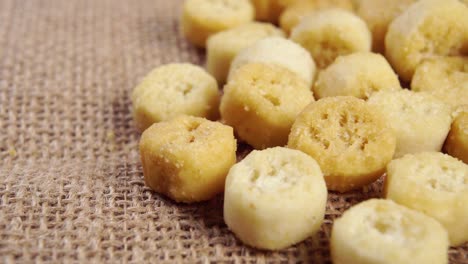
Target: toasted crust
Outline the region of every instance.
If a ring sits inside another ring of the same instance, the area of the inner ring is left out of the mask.
[[[189,116],[180,116],[173,119],[152,125],[142,135],[139,145],[145,182],[152,190],[167,196],[175,201],[189,203],[207,200],[212,198],[223,191],[225,178],[230,168],[236,162],[236,141],[231,127],[201,118]]]
[[[334,61],[336,57],[360,51],[370,51],[371,47],[371,34],[364,21],[356,15],[347,11],[339,9],[328,9],[315,12],[304,18],[297,26],[293,28],[291,35],[292,40],[300,44],[309,51],[320,69],[325,68]]]
[[[452,123],[450,131],[444,145],[444,149],[446,153],[452,156],[461,160],[468,165],[468,111],[464,111],[457,116]]]
[[[411,90],[418,92],[425,92],[430,94],[451,106],[454,111],[460,106],[468,104],[468,57],[438,57],[424,60],[417,68],[411,82]]]
[[[386,122],[383,115],[379,112],[378,108],[369,105],[363,100],[348,96],[322,98],[306,107],[296,119],[289,135],[288,147],[301,150],[317,160],[324,174],[329,189],[343,192],[359,188],[374,181],[382,175],[387,164],[393,156],[395,148],[395,135]]]
[[[360,16],[366,23],[372,33],[372,50],[375,52],[384,53],[385,49],[385,36],[389,26],[392,21],[403,12],[412,4],[417,0],[394,0],[390,1],[386,0],[359,0],[359,4],[356,10],[356,14]]]
[[[393,20],[389,27],[385,40],[386,52],[386,56],[400,77],[406,81],[410,81],[418,65],[425,59],[437,56],[456,56],[467,54],[468,50],[468,7],[457,0],[448,0],[444,1],[432,0],[421,0],[411,6],[399,16]]]
[[[249,63],[239,68],[235,73],[232,79],[224,88],[225,92],[221,101],[220,110],[222,119],[229,125],[233,126],[239,138],[258,149],[276,146],[282,146],[286,144],[288,135],[291,127],[298,113],[308,104],[314,100],[308,84],[294,73],[283,67],[273,64]]]
[[[319,73],[317,80],[314,86],[314,92],[317,98],[344,95],[354,96],[358,98],[366,99],[374,92],[388,90],[386,91],[400,90],[401,86],[397,76],[389,64],[382,55],[368,52],[357,52],[352,54],[339,57],[328,67]]]
[[[206,41],[210,36],[218,32],[252,21],[254,17],[254,9],[249,0],[188,0],[184,2],[181,21],[182,32],[190,42],[199,47],[205,47]]]
[[[140,131],[144,130],[154,123],[166,120],[181,114],[185,114],[214,119],[218,117],[219,93],[216,80],[200,67],[195,65],[184,63],[174,63],[161,66],[154,69],[143,79],[139,85],[135,87],[132,93],[133,115],[136,124]]]

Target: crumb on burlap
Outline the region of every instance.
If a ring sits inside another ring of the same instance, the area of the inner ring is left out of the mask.
[[[115,149],[115,132],[112,130],[108,130],[106,133],[106,139],[109,143],[108,148],[110,151],[114,151]]]
[[[15,148],[13,147],[11,147],[8,151],[8,152],[10,156],[11,157],[15,157],[17,156],[17,152]]]

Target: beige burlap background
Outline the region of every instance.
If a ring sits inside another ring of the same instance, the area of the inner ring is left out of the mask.
[[[176,204],[154,193],[144,186],[137,145],[139,136],[131,120],[129,93],[141,77],[154,67],[164,63],[185,61],[201,64],[204,60],[203,52],[192,47],[178,34],[178,17],[181,2],[165,0],[0,0],[0,156],[2,163],[0,169],[0,262],[82,262],[89,260],[96,262],[130,262],[151,261],[155,263],[184,262],[257,262],[262,263],[279,262],[330,263],[328,241],[332,220],[352,205],[367,198],[380,196],[380,182],[361,192],[342,195],[330,193],[326,219],[321,231],[314,237],[293,247],[277,252],[258,251],[242,245],[227,229],[222,220],[222,196],[210,202],[193,205]],[[450,249],[450,263],[467,263],[468,245]]]

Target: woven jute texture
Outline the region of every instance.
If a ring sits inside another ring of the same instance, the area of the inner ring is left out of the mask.
[[[179,33],[177,24],[182,2],[163,0],[27,0],[0,0],[0,189],[0,262],[144,262],[163,263],[184,262],[188,263],[225,262],[233,263],[250,262],[266,263],[275,262],[330,263],[329,240],[332,220],[352,205],[369,198],[381,196],[381,180],[362,191],[346,194],[330,193],[325,222],[317,235],[295,246],[276,252],[259,251],[242,245],[225,226],[222,216],[222,195],[211,201],[193,205],[176,204],[148,189],[144,184],[137,146],[139,138],[131,117],[129,93],[144,75],[154,67],[168,62],[190,62],[203,65],[204,53],[191,46]],[[450,263],[467,263],[468,245],[450,249]],[[249,150],[244,147],[241,156]]]

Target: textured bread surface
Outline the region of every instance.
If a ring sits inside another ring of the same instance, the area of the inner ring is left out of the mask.
[[[224,88],[224,93],[221,100],[220,109],[221,117],[224,122],[234,128],[238,137],[257,149],[263,149],[268,147],[283,146],[287,143],[289,133],[292,125],[297,116],[314,98],[310,89],[306,82],[296,74],[283,67],[274,64],[254,63],[250,63],[244,65],[237,70],[231,80]]]
[[[372,50],[375,52],[384,53],[385,49],[385,37],[389,26],[392,21],[403,12],[412,4],[417,0],[394,0],[390,1],[386,0],[359,0],[356,9],[356,14],[360,16],[366,23],[372,33]]]
[[[448,155],[437,152],[421,152],[423,153],[408,154],[398,159],[393,160],[387,167],[387,177],[385,183],[385,197],[405,206],[422,212],[432,217],[437,220],[447,229],[451,245],[460,245],[468,240],[468,205],[466,202],[468,198],[468,165],[459,160]]]
[[[364,21],[352,12],[341,9],[326,9],[314,12],[308,15],[296,26],[292,30],[291,39],[300,44],[309,51],[320,69],[326,68],[329,65],[340,55],[345,55],[360,51],[371,51],[371,34]]]
[[[229,73],[228,80],[240,66],[251,62],[276,64],[284,67],[295,73],[300,77],[311,87],[315,76],[316,67],[314,61],[307,50],[306,50],[296,43],[287,39],[276,37],[270,37],[261,40],[242,50],[233,60],[231,66]]]
[[[317,232],[323,222],[327,197],[327,191],[323,175],[317,162],[309,156],[299,151],[281,147],[277,147],[258,151],[253,151],[243,160],[232,167],[226,179],[224,202],[224,218],[227,225],[242,242],[254,247],[264,249],[280,249],[285,248],[303,240]]]
[[[378,199],[370,199],[354,206],[349,209],[339,218],[334,223],[331,236],[331,251],[333,263],[338,264],[344,264],[348,263],[359,264],[379,263],[386,264],[436,263],[441,264],[447,263],[448,234],[442,225],[432,218],[422,213],[397,204],[390,200]]]
[[[232,61],[241,50],[251,45],[261,39],[272,36],[280,37],[284,36],[284,33],[273,25],[268,23],[254,22],[243,24],[234,28],[217,33],[208,39],[206,53],[206,67],[208,72],[214,76],[220,85],[225,83],[230,67]]]
[[[218,117],[219,94],[216,80],[203,69],[199,66],[186,63],[170,63],[156,68],[146,75],[143,79],[134,89],[131,96],[133,109],[133,114],[136,125],[142,131],[149,127],[151,124],[169,119],[179,115],[184,114],[215,119]]]
[[[249,0],[187,0],[184,2],[181,20],[181,29],[184,35],[190,42],[199,47],[205,47],[207,39],[212,35],[218,32],[252,21],[254,17],[255,10]]]
[[[468,105],[468,57],[463,57],[457,56],[455,57],[438,57],[424,60],[416,69],[411,82],[411,90],[418,92],[426,92],[441,100],[452,107],[455,111],[459,106]]]
[[[360,188],[374,181],[382,175],[387,164],[394,154],[396,141],[394,133],[377,107],[368,104],[363,100],[349,96],[337,96],[324,98],[310,104],[302,111],[293,124],[288,141],[288,147],[301,150],[317,160],[324,174],[328,189],[344,192]]]
[[[397,138],[397,145],[395,153],[395,158],[399,158],[406,154],[428,151],[440,151],[447,135],[450,129],[452,119],[451,115],[452,111],[450,107],[441,101],[428,94],[422,93],[417,93],[403,89],[398,91],[383,91],[372,94],[368,101],[371,104],[379,108],[385,116],[388,124],[392,127]]]
[[[433,0],[422,0],[413,4],[400,15],[393,20],[388,29],[385,39],[385,52],[386,56],[401,79],[410,82],[416,68],[425,59],[437,56],[459,56],[468,54],[468,7],[457,0],[447,0],[443,1]]]
[[[167,121],[155,124],[143,132],[139,145],[145,181],[148,186],[157,192],[165,195],[176,201],[189,203],[207,200],[222,192],[226,176],[230,168],[236,162],[236,142],[232,128],[223,124],[192,116],[179,116]]]
[[[445,142],[444,147],[445,152],[452,156],[457,158],[468,164],[468,112],[466,109],[456,117],[453,122],[449,133]]]

